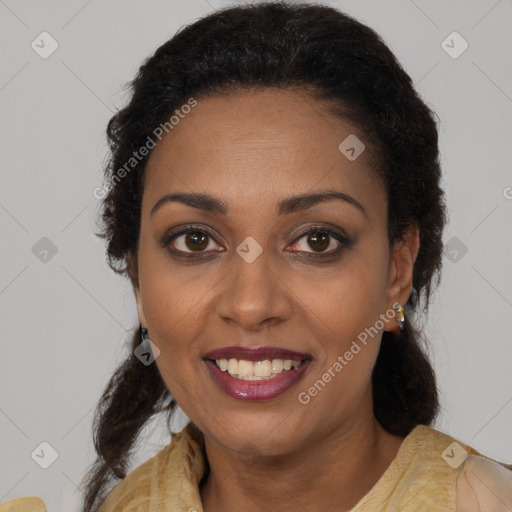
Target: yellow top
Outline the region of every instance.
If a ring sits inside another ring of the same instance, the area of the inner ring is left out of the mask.
[[[378,481],[350,512],[397,512],[456,511],[456,502],[463,511],[483,511],[488,512],[512,510],[512,466],[501,463],[484,456],[472,448],[428,426],[419,425],[404,439],[396,456]],[[162,511],[183,512],[203,512],[199,489],[199,483],[205,471],[205,459],[201,433],[190,421],[183,430],[173,436],[171,442],[154,456],[136,468],[112,489],[101,506],[98,512],[158,512]],[[46,512],[44,505],[38,498],[25,498],[0,505],[0,512]],[[464,498],[460,497],[459,487],[464,489]]]
[[[0,512],[47,512],[47,509],[44,503],[40,498],[34,497],[28,497],[12,500],[4,504],[0,504]]]

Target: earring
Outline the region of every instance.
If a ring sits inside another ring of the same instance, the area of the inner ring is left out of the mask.
[[[146,327],[141,324],[140,327],[141,336],[142,342],[143,342],[148,339],[149,339],[148,334],[148,332],[147,327]]]
[[[400,330],[404,330],[405,314],[405,309],[403,305],[399,304],[398,304],[394,306],[397,322],[400,329]]]

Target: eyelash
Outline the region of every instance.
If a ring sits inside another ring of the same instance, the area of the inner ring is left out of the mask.
[[[319,232],[330,236],[340,243],[338,248],[327,253],[313,253],[302,251],[294,251],[294,252],[306,254],[306,258],[313,260],[320,260],[328,258],[332,259],[339,255],[344,249],[348,249],[354,244],[351,240],[339,233],[331,230],[322,226],[311,226],[308,230],[297,236],[292,243],[292,246],[311,233]],[[187,252],[169,248],[169,245],[180,236],[195,232],[207,235],[207,237],[217,243],[215,239],[207,230],[195,225],[187,225],[178,232],[165,235],[160,244],[166,248],[175,256],[179,258],[199,260],[209,256],[210,251],[206,252],[205,251]]]

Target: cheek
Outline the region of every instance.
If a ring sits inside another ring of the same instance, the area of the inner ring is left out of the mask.
[[[203,404],[203,409],[209,410],[209,405],[204,403],[204,393],[200,385],[206,376],[200,377],[199,372],[206,373],[206,368],[201,361],[202,353],[197,341],[204,335],[206,322],[202,320],[202,314],[209,298],[206,292],[209,288],[192,281],[189,286],[178,285],[171,275],[156,275],[146,281],[144,302],[148,324],[152,326],[151,339],[160,348],[160,355],[155,361],[167,389],[186,414],[193,414],[199,403]]]
[[[191,278],[190,273],[180,271],[178,267],[171,265],[165,250],[143,249],[142,243],[139,255],[139,279],[141,299],[147,323],[150,327],[151,339],[161,351],[156,363],[168,388],[177,399],[183,392],[179,390],[184,380],[191,381],[198,370],[198,363],[201,357],[200,349],[196,341],[206,325],[199,318],[207,306],[214,284],[210,275],[203,279]]]
[[[180,264],[173,262],[166,249],[162,248],[146,232],[141,235],[141,241],[139,253],[139,276],[141,297],[147,322],[152,328],[151,334],[155,338],[155,342],[160,341],[165,349],[175,343],[179,345],[178,340],[187,340],[194,337],[186,335],[187,331],[193,333],[197,325],[194,321],[194,317],[204,308],[204,304],[209,300],[216,281],[219,277],[217,272],[209,272],[199,267],[187,267],[186,263]]]
[[[315,334],[315,343],[317,347],[317,358],[310,376],[299,390],[311,396],[323,396],[319,400],[315,399],[316,406],[334,400],[339,405],[340,411],[357,402],[357,397],[364,393],[371,379],[371,374],[380,346],[381,335],[384,325],[380,317],[385,311],[387,294],[388,266],[385,242],[381,251],[359,251],[351,256],[333,273],[315,281],[303,276],[294,289],[301,289],[301,301],[308,305],[305,311],[308,324],[305,330]]]
[[[306,310],[311,311],[311,318],[316,319],[319,327],[330,340],[329,346],[336,345],[340,350],[366,328],[373,325],[385,311],[387,296],[388,274],[388,265],[386,247],[373,246],[372,250],[367,250],[362,247],[348,256],[340,266],[322,275],[304,274],[294,277],[295,284],[293,286],[303,303],[307,306]]]

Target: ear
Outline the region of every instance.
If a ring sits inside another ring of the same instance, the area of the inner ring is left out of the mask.
[[[412,291],[414,263],[418,253],[420,244],[419,239],[419,229],[412,224],[408,230],[401,239],[394,244],[391,255],[389,271],[388,298],[387,308],[392,308],[395,303],[399,303],[405,305]]]
[[[129,253],[127,257],[127,270],[133,289],[136,301],[136,305],[138,313],[139,323],[143,325],[143,326],[147,326],[147,324],[142,304],[142,301],[139,283],[138,268],[138,264],[136,255]]]

